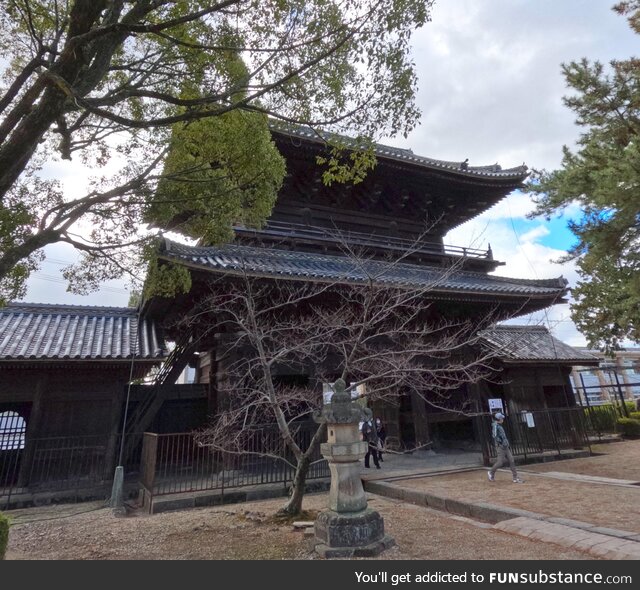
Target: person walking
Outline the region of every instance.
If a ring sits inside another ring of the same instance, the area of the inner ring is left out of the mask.
[[[497,459],[495,463],[488,472],[488,477],[489,481],[494,481],[496,471],[507,461],[511,470],[513,478],[513,483],[525,483],[518,475],[513,455],[510,448],[509,442],[504,429],[502,425],[505,418],[504,414],[499,412],[495,414],[492,424],[492,433],[493,439],[497,452]]]
[[[380,462],[384,462],[382,456],[386,438],[386,430],[384,424],[378,416],[375,420],[376,430],[378,437],[378,458]]]
[[[378,436],[375,424],[372,418],[370,418],[362,424],[362,435],[363,441],[367,442],[367,452],[364,459],[364,468],[370,468],[370,458],[372,455],[375,466],[380,470],[380,466],[378,458]]]

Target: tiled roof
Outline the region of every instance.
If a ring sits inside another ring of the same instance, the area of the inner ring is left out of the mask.
[[[141,360],[160,360],[164,358],[165,352],[154,323],[148,320],[142,320],[138,339],[137,337],[138,319],[136,308],[129,308],[12,303],[0,309],[0,360],[13,360],[36,359],[120,360],[131,359],[135,346],[136,350],[135,358]]]
[[[523,181],[528,174],[528,167],[524,164],[520,166],[507,169],[503,169],[497,164],[485,166],[470,166],[457,162],[434,159],[414,154],[410,149],[404,149],[375,143],[374,151],[378,157],[407,162],[438,170],[444,170],[464,176],[475,177],[500,178]],[[322,142],[317,132],[308,127],[290,126],[272,122],[271,127],[274,132],[315,142]],[[321,136],[327,138],[336,137],[350,147],[356,147],[355,140],[341,135],[320,132]]]
[[[479,333],[485,342],[495,350],[504,361],[558,361],[574,363],[598,364],[598,359],[594,356],[572,347],[554,338],[544,326],[508,325],[499,325]]]
[[[235,245],[227,245],[212,247],[193,247],[165,240],[160,256],[165,259],[180,262],[189,266],[223,274],[247,274],[257,276],[350,283],[361,283],[372,278],[378,283],[417,288],[430,287],[433,293],[490,293],[550,299],[560,297],[566,293],[567,281],[562,277],[546,280],[515,279],[489,275],[479,272],[447,270],[437,267],[400,263],[392,265],[380,261],[370,260],[360,263],[346,257]]]

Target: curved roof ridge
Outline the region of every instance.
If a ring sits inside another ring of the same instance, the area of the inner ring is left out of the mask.
[[[529,169],[524,163],[519,166],[503,169],[499,164],[475,166],[469,166],[467,162],[442,160],[414,154],[411,149],[394,147],[379,143],[375,143],[374,151],[377,155],[390,159],[404,161],[437,169],[442,169],[459,174],[476,177],[507,178],[524,180],[529,173]],[[306,126],[294,126],[270,120],[269,124],[272,131],[321,143],[321,139],[337,138],[349,147],[356,147],[356,139],[337,133],[318,131]]]
[[[519,331],[523,330],[530,331],[536,331],[534,330],[549,332],[548,328],[546,326],[538,324],[498,324],[488,329],[510,330],[513,331]]]
[[[241,254],[263,256],[272,256],[288,260],[293,255],[299,260],[331,262],[344,261],[345,257],[331,254],[304,252],[241,245],[237,244],[225,244],[218,246],[191,246],[179,243],[165,238],[163,251],[169,254],[175,254],[179,256],[208,256],[215,252],[220,253]],[[514,278],[468,270],[456,270],[456,276],[487,277],[496,282],[554,288],[564,288],[569,282],[562,276],[549,279],[534,279]],[[432,268],[404,262],[394,263],[393,268],[405,268],[413,270],[417,268]],[[375,259],[366,259],[364,260],[379,265],[389,264],[383,261]]]
[[[166,240],[164,251],[160,253],[161,258],[217,273],[232,274],[247,272],[251,275],[288,278],[294,280],[326,280],[349,283],[359,283],[372,277],[381,284],[417,286],[423,286],[429,283],[441,290],[460,292],[472,292],[476,291],[549,297],[562,297],[567,289],[567,281],[561,277],[544,280],[507,278],[474,271],[454,270],[449,274],[440,267],[405,263],[389,264],[375,259],[365,259],[362,264],[343,256],[247,246],[229,245],[202,247],[187,246]]]

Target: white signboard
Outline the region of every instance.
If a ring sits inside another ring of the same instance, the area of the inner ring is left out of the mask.
[[[488,401],[489,407],[489,411],[493,413],[495,411],[505,412],[504,411],[502,398],[490,398]]]
[[[527,426],[531,428],[535,427],[535,423],[533,414],[530,412],[526,412],[525,414]]]

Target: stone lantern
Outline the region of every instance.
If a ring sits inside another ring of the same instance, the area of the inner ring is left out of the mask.
[[[320,513],[315,524],[316,552],[325,558],[338,557],[357,557],[374,556],[394,545],[393,539],[384,534],[384,521],[377,511],[367,508],[367,502],[360,475],[360,461],[367,452],[367,443],[360,440],[359,421],[371,419],[372,415],[370,410],[353,403],[344,381],[340,378],[334,385],[334,393],[329,404],[326,404],[317,420],[327,424],[327,442],[320,445],[321,453],[328,461],[331,474],[331,483],[329,499],[329,510]]]

